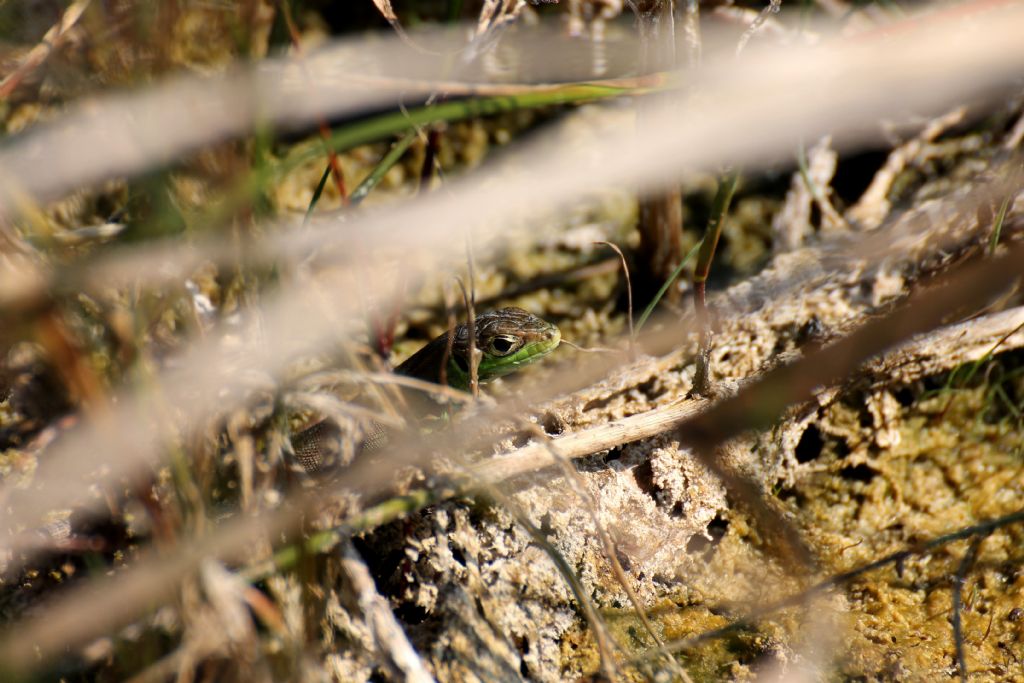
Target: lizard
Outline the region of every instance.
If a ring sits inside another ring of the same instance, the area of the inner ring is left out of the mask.
[[[541,359],[556,349],[561,341],[561,333],[558,327],[520,308],[509,307],[481,314],[475,318],[475,345],[479,352],[478,381],[484,383],[514,372]],[[435,338],[394,369],[397,374],[438,384],[444,382],[454,389],[468,391],[470,387],[470,325],[463,323]],[[292,447],[298,461],[308,473],[319,472],[339,449],[340,427],[328,420],[322,420],[292,436]],[[364,443],[363,450],[377,450],[386,440],[383,428],[373,430]],[[412,402],[425,413],[425,399]]]

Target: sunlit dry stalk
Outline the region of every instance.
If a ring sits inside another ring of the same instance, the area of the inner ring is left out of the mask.
[[[602,183],[652,183],[681,168],[720,163],[726,157],[752,162],[792,149],[791,144],[811,130],[860,126],[859,119],[901,107],[926,107],[922,99],[961,99],[984,84],[964,52],[956,62],[948,52],[929,54],[934,47],[930,40],[886,54],[884,77],[902,73],[912,87],[881,83],[871,63],[881,53],[877,48],[864,54],[849,54],[845,67],[869,78],[861,82],[851,71],[842,79],[847,89],[825,87],[839,78],[825,56],[832,53],[816,51],[814,60],[796,55],[777,64],[765,64],[766,72],[757,74],[756,83],[743,81],[743,72],[710,74],[714,83],[703,86],[712,107],[693,102],[677,112],[669,106],[649,136],[611,129],[577,157],[575,150],[540,142],[529,152],[531,171],[520,174],[514,187],[505,176],[500,185],[484,189],[490,176],[486,171],[462,182],[448,184],[461,199],[449,202],[437,196],[417,207],[396,207],[385,222],[366,218],[358,232],[365,237],[367,249],[412,239],[413,248],[436,248],[442,239],[423,239],[432,233],[421,229],[425,211],[444,211],[445,216],[438,215],[437,229],[458,223],[467,214],[462,192],[477,195],[481,203],[471,212],[482,220],[507,214],[514,217],[523,211],[519,197],[529,196],[531,206],[541,206]],[[151,257],[134,261],[128,274],[124,260],[96,263],[103,268],[103,286],[145,276],[183,277],[201,258],[226,259],[230,256],[207,247],[202,254],[183,254],[178,250],[151,248],[137,252]],[[308,234],[299,236],[289,233],[251,246],[250,258],[262,253],[285,257],[343,241],[350,230],[340,231],[326,220]],[[593,154],[602,149],[628,150],[615,156],[615,164],[593,164]],[[932,91],[936,73],[947,73],[950,77]],[[954,73],[970,78],[956,93]],[[982,67],[985,76],[996,79],[999,69]],[[784,91],[794,93],[793,98],[777,99],[771,94]],[[1013,54],[990,44],[994,50],[988,56]],[[0,158],[18,168],[18,159],[0,154]],[[903,59],[904,71],[897,69],[895,59]],[[907,69],[924,69],[926,73],[910,74]],[[794,110],[792,102],[798,98],[803,105]],[[860,81],[864,88],[858,92],[853,85]],[[794,69],[803,75],[793,80]],[[415,230],[401,229],[405,225],[416,226]],[[765,99],[752,99],[754,91]],[[386,231],[375,226],[391,224]]]
[[[34,47],[20,60],[20,64],[0,81],[0,100],[6,100],[24,80],[28,76],[36,69],[40,67],[61,45],[67,38],[69,33],[77,24],[82,15],[90,4],[90,0],[75,0],[64,11],[60,21],[49,29],[38,44]]]
[[[156,165],[227,135],[248,132],[257,118],[285,129],[315,119],[315,115],[338,116],[399,99],[404,89],[397,81],[384,81],[372,89],[345,88],[345,77],[337,67],[355,52],[365,53],[384,74],[407,75],[409,70],[398,63],[408,59],[408,51],[394,50],[392,45],[373,46],[356,42],[308,58],[311,75],[324,86],[311,95],[308,85],[295,75],[296,65],[287,61],[267,61],[255,74],[205,79],[182,79],[150,93],[112,99],[74,110],[57,122],[20,137],[5,149],[0,165],[17,184],[12,184],[0,203],[6,212],[11,212],[10,188],[20,187],[41,201],[48,201],[66,190]],[[971,31],[999,31],[986,23],[993,17],[981,15]],[[746,96],[772,86],[770,81],[751,83]],[[957,40],[970,41],[974,38],[957,23]],[[821,84],[827,84],[835,75],[823,68]],[[50,164],[41,164],[37,151],[44,147]],[[942,31],[952,26],[933,19],[932,28]],[[191,124],[186,128],[175,125],[187,116]],[[787,67],[765,63],[767,72]],[[749,131],[765,137],[763,127]],[[734,126],[728,129],[735,134],[744,128]],[[891,63],[889,73],[900,73]],[[960,42],[964,49],[971,47],[970,42]],[[938,34],[934,35],[937,43],[945,40]],[[860,47],[871,41],[861,37]],[[719,74],[714,74],[710,82],[717,82]],[[717,88],[709,94],[714,102]],[[1012,25],[1015,19],[1008,17],[1006,23]],[[1012,56],[1012,49],[1001,54]]]
[[[244,413],[237,413],[227,421],[227,432],[231,442],[234,446],[237,465],[242,509],[249,510],[252,504],[253,496],[253,487],[256,455],[254,440],[251,434],[244,429],[245,417]]]
[[[124,423],[128,427],[109,434],[96,433],[92,438],[98,439],[101,444],[96,446],[97,451],[103,449],[108,449],[111,444],[115,442],[113,439],[137,438],[136,434],[139,427],[145,424],[144,419],[140,416],[139,418],[129,419]],[[78,459],[74,459],[62,465],[59,472],[68,476],[67,482],[75,482],[72,488],[73,492],[77,493],[79,489],[78,482],[84,474],[75,474],[76,470],[88,467],[88,463],[83,463]],[[287,322],[282,325],[280,329],[288,330],[297,324],[307,330],[312,326],[310,320],[294,302],[291,302],[286,311],[297,315],[298,324]],[[877,239],[886,241],[873,246],[873,250],[878,250],[878,258],[890,258],[892,254],[891,244],[892,236],[887,237],[880,233]],[[36,509],[40,512],[44,512],[51,508],[51,504],[36,500],[29,502],[37,505]],[[25,514],[27,519],[31,520],[32,516],[31,505],[18,507],[16,512]],[[169,381],[163,385],[181,391],[180,382]],[[974,213],[970,202],[963,207],[968,214]],[[187,404],[194,408],[195,399],[189,396]],[[126,411],[131,408],[131,403],[124,403],[121,410]],[[42,488],[41,493],[52,495],[52,489]],[[55,456],[51,452],[46,462],[50,463]],[[119,461],[111,460],[111,466],[117,465]],[[140,444],[137,450],[143,450],[145,446]],[[279,329],[279,326],[270,326],[270,329]],[[207,380],[210,376],[202,376],[202,379]],[[960,200],[962,205],[968,200]],[[870,253],[872,249],[867,249],[865,253]],[[985,201],[980,198],[972,201]],[[799,271],[796,275],[799,283]],[[68,446],[67,440],[62,444]],[[914,242],[921,238],[913,238]],[[65,500],[75,500],[73,497]],[[47,485],[52,486],[52,481]],[[671,333],[675,339],[675,333]],[[266,356],[270,359],[274,356]],[[133,454],[139,451],[132,451]]]
[[[1003,148],[1007,151],[1011,152],[1016,150],[1024,139],[1024,112],[1021,112],[1016,122],[1011,130],[1007,135],[1003,143]]]
[[[447,334],[445,351],[441,359],[441,364],[439,372],[439,383],[447,387],[448,383],[448,364],[452,357],[453,348],[457,323],[457,318],[454,293],[445,285],[443,291],[445,310],[447,321]],[[476,400],[476,397],[470,394],[471,400]]]
[[[738,57],[751,39],[765,24],[771,15],[779,12],[782,5],[782,0],[769,0],[769,4],[761,10],[743,33],[737,43],[735,53]]]
[[[297,381],[296,385],[300,390],[312,389],[319,385],[340,382],[349,382],[363,384],[395,385],[458,403],[466,403],[472,400],[471,395],[446,385],[422,380],[393,373],[341,370],[331,370],[307,376]],[[456,321],[449,326],[449,330],[456,326]]]
[[[299,410],[312,410],[320,414],[336,418],[357,418],[366,423],[378,423],[391,428],[401,428],[405,426],[405,422],[400,418],[383,413],[379,411],[341,400],[326,392],[288,392],[285,396],[285,400],[290,407]]]
[[[476,319],[472,293],[468,290],[464,281],[460,278],[455,278],[461,290],[467,318],[468,339],[467,344],[469,356],[469,382],[470,392],[476,401],[479,397],[478,374],[480,352],[476,345]],[[472,277],[472,269],[470,269],[470,277]],[[449,333],[449,339],[453,336]]]
[[[120,409],[124,414],[138,417],[130,417],[122,424],[126,426],[115,432],[103,433],[94,432],[89,438],[98,440],[95,449],[98,453],[104,448],[108,453],[112,452],[110,447],[119,440],[130,443],[145,433],[142,429],[147,424],[144,415],[138,406],[133,406],[132,402],[122,402]],[[89,465],[76,457],[60,465],[58,472],[69,478],[52,479],[45,485],[52,488],[40,488],[41,494],[53,496],[55,485],[63,485],[66,481],[72,496],[66,500],[76,500],[82,478],[86,476]],[[874,253],[873,258],[891,258],[894,243],[892,235],[878,234],[875,245],[865,249],[864,253]],[[42,496],[38,499],[34,499],[19,507],[14,513],[23,515],[25,520],[32,520],[34,513],[32,507],[40,513],[50,510],[53,505]],[[285,311],[296,315],[295,323],[286,321],[282,323],[280,328],[286,330],[298,324],[308,329],[315,323],[291,300]],[[983,192],[978,198],[970,200],[963,198],[958,200],[966,214],[973,214],[973,202],[985,201]],[[172,380],[164,383],[168,391],[182,392],[186,389],[181,382]],[[194,395],[190,393],[180,393],[179,396],[186,396],[188,402],[181,404],[196,408]],[[146,442],[137,442],[138,446],[130,452],[134,453],[145,452]],[[678,331],[667,331],[666,342],[669,338],[678,340]],[[231,366],[223,367],[218,365],[216,370],[210,370],[214,374],[228,370]],[[52,452],[48,456],[47,464],[53,463],[52,459],[60,456]],[[112,458],[107,465],[113,467],[122,462]],[[796,273],[794,283],[798,283],[805,277]],[[910,235],[914,244],[919,243],[920,237]],[[64,440],[60,446],[68,447],[68,441]],[[47,482],[47,478],[41,474],[40,481]],[[201,379],[208,380],[210,376],[202,374]],[[279,329],[278,325],[271,325],[269,329]],[[906,237],[897,231],[896,237]],[[597,364],[590,364],[599,372]],[[27,521],[26,525],[31,526],[33,522]],[[269,360],[274,356],[264,356]],[[936,248],[942,246],[936,243]],[[84,436],[79,433],[78,438]],[[829,258],[825,256],[818,258]],[[226,379],[221,381],[227,383]],[[136,413],[130,411],[141,411]]]
[[[698,0],[683,0],[684,9],[682,27],[687,49],[687,65],[691,70],[699,67],[702,59],[702,43],[700,29],[700,9]]]

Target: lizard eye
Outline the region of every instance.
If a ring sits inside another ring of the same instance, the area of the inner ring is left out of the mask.
[[[518,341],[515,337],[502,336],[493,338],[488,347],[488,352],[498,357],[508,355],[514,351],[518,346]]]

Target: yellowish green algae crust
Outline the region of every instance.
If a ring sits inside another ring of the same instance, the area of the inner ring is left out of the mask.
[[[906,386],[846,393],[813,420],[816,445],[800,451],[802,462],[792,487],[778,486],[774,492],[819,558],[821,579],[851,569],[953,531],[1024,508],[1024,438],[1020,397],[1024,396],[1024,352],[1012,352],[978,368],[969,387],[945,375]],[[830,613],[835,633],[827,640],[809,639],[808,615],[797,609],[775,614],[743,630],[677,657],[694,681],[750,680],[776,663],[802,656],[831,672],[832,680],[939,680],[956,674],[951,613],[951,585],[970,543],[961,540],[926,555],[870,572],[817,605]],[[728,624],[747,609],[796,593],[801,586],[764,553],[765,545],[741,512],[729,511],[725,535],[692,556],[704,556],[680,569],[677,594],[646,607],[655,629],[665,641],[681,640]],[[979,680],[1024,680],[1024,525],[1001,528],[986,538],[964,585],[962,614],[968,670]],[[612,637],[630,657],[649,650],[655,645],[627,603],[601,607]],[[564,672],[597,673],[600,660],[593,639],[582,624],[561,640]],[[610,594],[616,582],[611,572],[601,574]]]
[[[823,433],[821,455],[812,462],[820,471],[805,475],[785,497],[820,556],[824,572],[838,573],[943,534],[1024,508],[1024,435],[1020,420],[1024,355],[1015,351],[980,369],[973,387],[949,388],[948,376],[874,395],[850,395],[826,411],[819,425]],[[847,589],[848,625],[844,651],[837,652],[836,671],[844,680],[936,680],[956,673],[951,614],[951,585],[970,543],[962,540],[932,554],[869,573]],[[980,680],[1019,680],[1024,676],[1021,655],[1024,644],[1024,528],[1018,525],[998,530],[982,542],[976,563],[964,583],[962,614],[968,670]]]

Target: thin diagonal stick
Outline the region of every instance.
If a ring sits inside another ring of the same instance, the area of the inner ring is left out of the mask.
[[[952,584],[952,625],[956,657],[960,674],[961,683],[967,683],[968,677],[968,671],[965,656],[965,643],[961,616],[962,600],[962,593],[966,580],[967,575],[975,564],[980,546],[988,535],[978,535],[973,540],[967,552],[963,558],[958,568]]]
[[[511,513],[552,560],[559,572],[569,585],[587,620],[594,634],[601,662],[600,669],[608,681],[617,681],[618,667],[614,657],[615,643],[608,632],[599,612],[571,567],[559,551],[551,543],[540,529],[536,527],[514,501],[492,485],[487,485],[483,492]]]
[[[598,241],[594,244],[599,244],[606,245],[617,253],[620,259],[626,282],[627,290],[627,319],[629,331],[629,338],[628,342],[631,356],[635,358],[635,335],[633,317],[633,295],[629,268],[625,256],[619,247],[613,243],[608,241]]]

